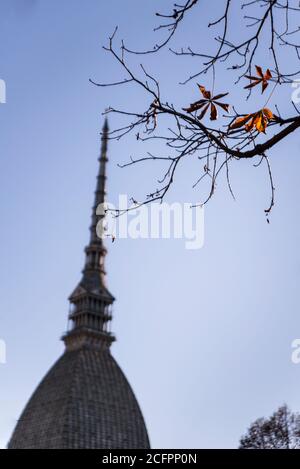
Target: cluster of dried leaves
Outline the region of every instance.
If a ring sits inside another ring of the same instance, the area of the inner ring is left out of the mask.
[[[210,109],[210,120],[217,120],[218,114],[217,106],[221,107],[221,108],[227,112],[229,108],[229,104],[220,103],[218,100],[221,99],[229,94],[228,92],[226,93],[216,95],[212,97],[211,92],[206,90],[204,86],[198,84],[199,89],[202,94],[203,98],[193,103],[187,108],[183,108],[186,112],[191,113],[195,112],[202,109],[201,113],[196,117],[200,120],[203,118],[209,107]]]
[[[225,112],[229,112],[229,104],[221,103],[219,100],[223,98],[229,94],[229,92],[219,94],[212,96],[212,92],[207,90],[204,86],[198,84],[198,87],[203,97],[203,98],[195,102],[191,103],[189,107],[182,109],[188,113],[196,113],[200,110],[202,111],[196,116],[200,121],[204,116],[210,107],[210,120],[214,121],[218,119],[218,107],[222,108]],[[255,112],[247,114],[237,118],[229,125],[229,129],[236,129],[244,126],[246,131],[249,132],[255,129],[260,133],[261,132],[265,133],[269,121],[276,118],[269,108],[265,107]],[[262,94],[266,89],[272,76],[272,75],[269,69],[264,74],[260,66],[256,65],[257,76],[246,75],[246,78],[250,79],[251,83],[243,88],[249,89],[261,84],[262,86]]]
[[[236,129],[245,126],[245,131],[249,132],[255,128],[259,132],[265,133],[266,128],[268,124],[274,117],[274,116],[271,110],[267,108],[264,108],[254,113],[248,114],[245,116],[237,118],[230,126],[230,129]]]

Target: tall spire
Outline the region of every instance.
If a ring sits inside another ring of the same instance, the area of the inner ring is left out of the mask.
[[[91,234],[90,239],[90,243],[101,242],[101,238],[97,238],[96,227],[98,220],[99,222],[99,218],[96,214],[97,207],[105,202],[106,192],[106,167],[108,160],[107,154],[108,140],[108,134],[109,130],[108,121],[106,117],[104,123],[102,130],[101,139],[101,148],[100,155],[98,159],[100,164],[97,178],[97,182],[95,194],[95,199],[92,214],[92,223],[90,228]]]
[[[90,231],[90,239],[88,244],[85,249],[85,264],[82,273],[82,279],[70,297],[69,300],[71,304],[69,319],[71,323],[70,328],[63,338],[68,349],[73,349],[89,344],[98,347],[109,346],[115,338],[108,330],[108,325],[112,318],[111,312],[111,308],[114,298],[107,289],[105,279],[106,274],[104,266],[105,257],[107,252],[102,239],[97,236],[97,224],[101,218],[101,215],[97,215],[97,207],[105,202],[106,192],[106,175],[108,136],[109,129],[107,119],[105,119],[104,125],[102,130],[100,155],[98,159],[99,163],[99,168],[97,179]]]

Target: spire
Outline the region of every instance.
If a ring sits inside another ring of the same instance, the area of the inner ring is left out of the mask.
[[[107,252],[102,239],[97,236],[97,224],[102,219],[101,215],[97,215],[97,209],[99,205],[104,204],[106,196],[106,167],[108,160],[107,153],[109,128],[107,118],[105,118],[104,124],[102,129],[101,138],[101,146],[100,155],[98,159],[99,163],[99,169],[98,171],[96,187],[94,199],[94,204],[92,208],[92,213],[90,231],[90,241],[88,245],[85,249],[86,257],[85,266],[82,273],[87,276],[94,272],[100,273],[100,282],[103,287],[105,284],[105,257]]]
[[[79,284],[69,298],[71,305],[69,317],[71,324],[70,329],[63,338],[68,349],[72,349],[80,347],[86,344],[92,344],[97,347],[109,346],[115,337],[108,331],[108,325],[112,318],[111,312],[111,308],[114,298],[110,293],[106,287],[104,262],[107,251],[104,245],[102,238],[98,237],[96,232],[97,224],[101,218],[101,215],[97,215],[97,207],[105,202],[106,192],[106,175],[108,136],[109,129],[107,119],[105,119],[101,136],[101,149],[99,159],[99,167],[97,179],[90,231],[90,239],[88,244],[85,249],[85,264],[82,272],[83,276]]]
[[[102,240],[97,237],[96,228],[99,218],[96,214],[97,207],[105,202],[106,192],[106,167],[108,160],[107,154],[108,140],[108,134],[109,130],[108,121],[106,117],[104,123],[102,130],[101,139],[101,148],[100,155],[98,159],[100,164],[97,178],[97,182],[95,194],[95,199],[92,214],[92,223],[90,229],[91,233],[90,240],[90,244],[102,242]]]

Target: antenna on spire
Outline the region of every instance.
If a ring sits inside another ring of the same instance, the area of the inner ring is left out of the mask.
[[[105,119],[101,134],[101,151],[99,159],[100,163],[100,168],[99,175],[103,177],[106,177],[106,164],[108,160],[107,155],[108,137],[109,129],[108,120],[106,116]],[[103,181],[104,183],[102,188],[104,192],[104,197],[105,195],[105,181]],[[102,203],[104,202],[104,198],[103,197]]]
[[[93,207],[92,218],[92,223],[90,229],[91,230],[90,243],[95,243],[103,242],[97,236],[96,229],[97,223],[99,220],[99,216],[96,215],[97,208],[100,204],[104,204],[106,196],[106,168],[108,160],[107,153],[109,128],[108,124],[108,120],[106,117],[105,119],[101,134],[101,148],[100,155],[98,159],[99,163],[99,171],[97,177],[97,181],[95,195],[95,199]]]

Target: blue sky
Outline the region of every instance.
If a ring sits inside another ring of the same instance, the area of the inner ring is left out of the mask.
[[[198,251],[185,250],[183,240],[120,240],[108,246],[108,279],[110,289],[116,298],[112,328],[119,339],[113,346],[113,353],[131,382],[143,410],[153,448],[228,448],[237,446],[239,438],[255,418],[272,413],[284,401],[294,410],[300,410],[299,392],[300,366],[291,362],[291,341],[300,337],[299,296],[300,267],[298,202],[299,198],[299,136],[295,133],[273,151],[271,158],[276,189],[276,204],[268,226],[263,211],[270,197],[265,168],[256,169],[247,162],[236,162],[232,170],[232,182],[237,198],[234,202],[222,181],[205,211],[205,245]],[[0,276],[0,337],[7,343],[7,363],[0,366],[0,445],[5,446],[24,405],[39,381],[64,349],[59,337],[66,330],[68,306],[67,298],[79,280],[83,261],[83,249],[87,241],[100,141],[99,133],[103,122],[102,111],[109,105],[125,108],[142,106],[144,97],[132,88],[99,89],[89,83],[89,78],[106,81],[120,78],[120,70],[102,48],[117,23],[120,28],[119,34],[131,44],[147,45],[153,42],[154,13],[160,2],[80,0],[2,0],[0,9],[0,76],[7,84],[7,103],[0,106],[0,185],[1,189]],[[155,167],[146,165],[123,169],[117,167],[138,151],[159,151],[159,145],[139,147],[133,137],[109,144],[109,197],[114,201],[121,192],[138,198],[154,185],[160,174]],[[183,106],[195,97],[195,83],[182,87],[177,84],[190,71],[188,62],[178,62],[164,52],[161,57],[147,57],[147,66],[156,70],[168,95]],[[186,202],[201,200],[203,191],[190,189],[200,165],[197,161],[188,161],[180,169],[177,182],[166,200]],[[199,41],[205,43],[206,29],[200,25],[197,15],[190,15],[173,46],[185,43],[199,35]],[[222,91],[232,87],[230,78],[219,74],[216,85]],[[284,106],[292,91],[287,87],[274,98]],[[118,118],[112,115],[110,127],[118,126]],[[233,87],[231,99],[238,98],[238,92]],[[209,87],[211,79],[207,76],[202,83]],[[207,11],[214,9],[207,1]]]

